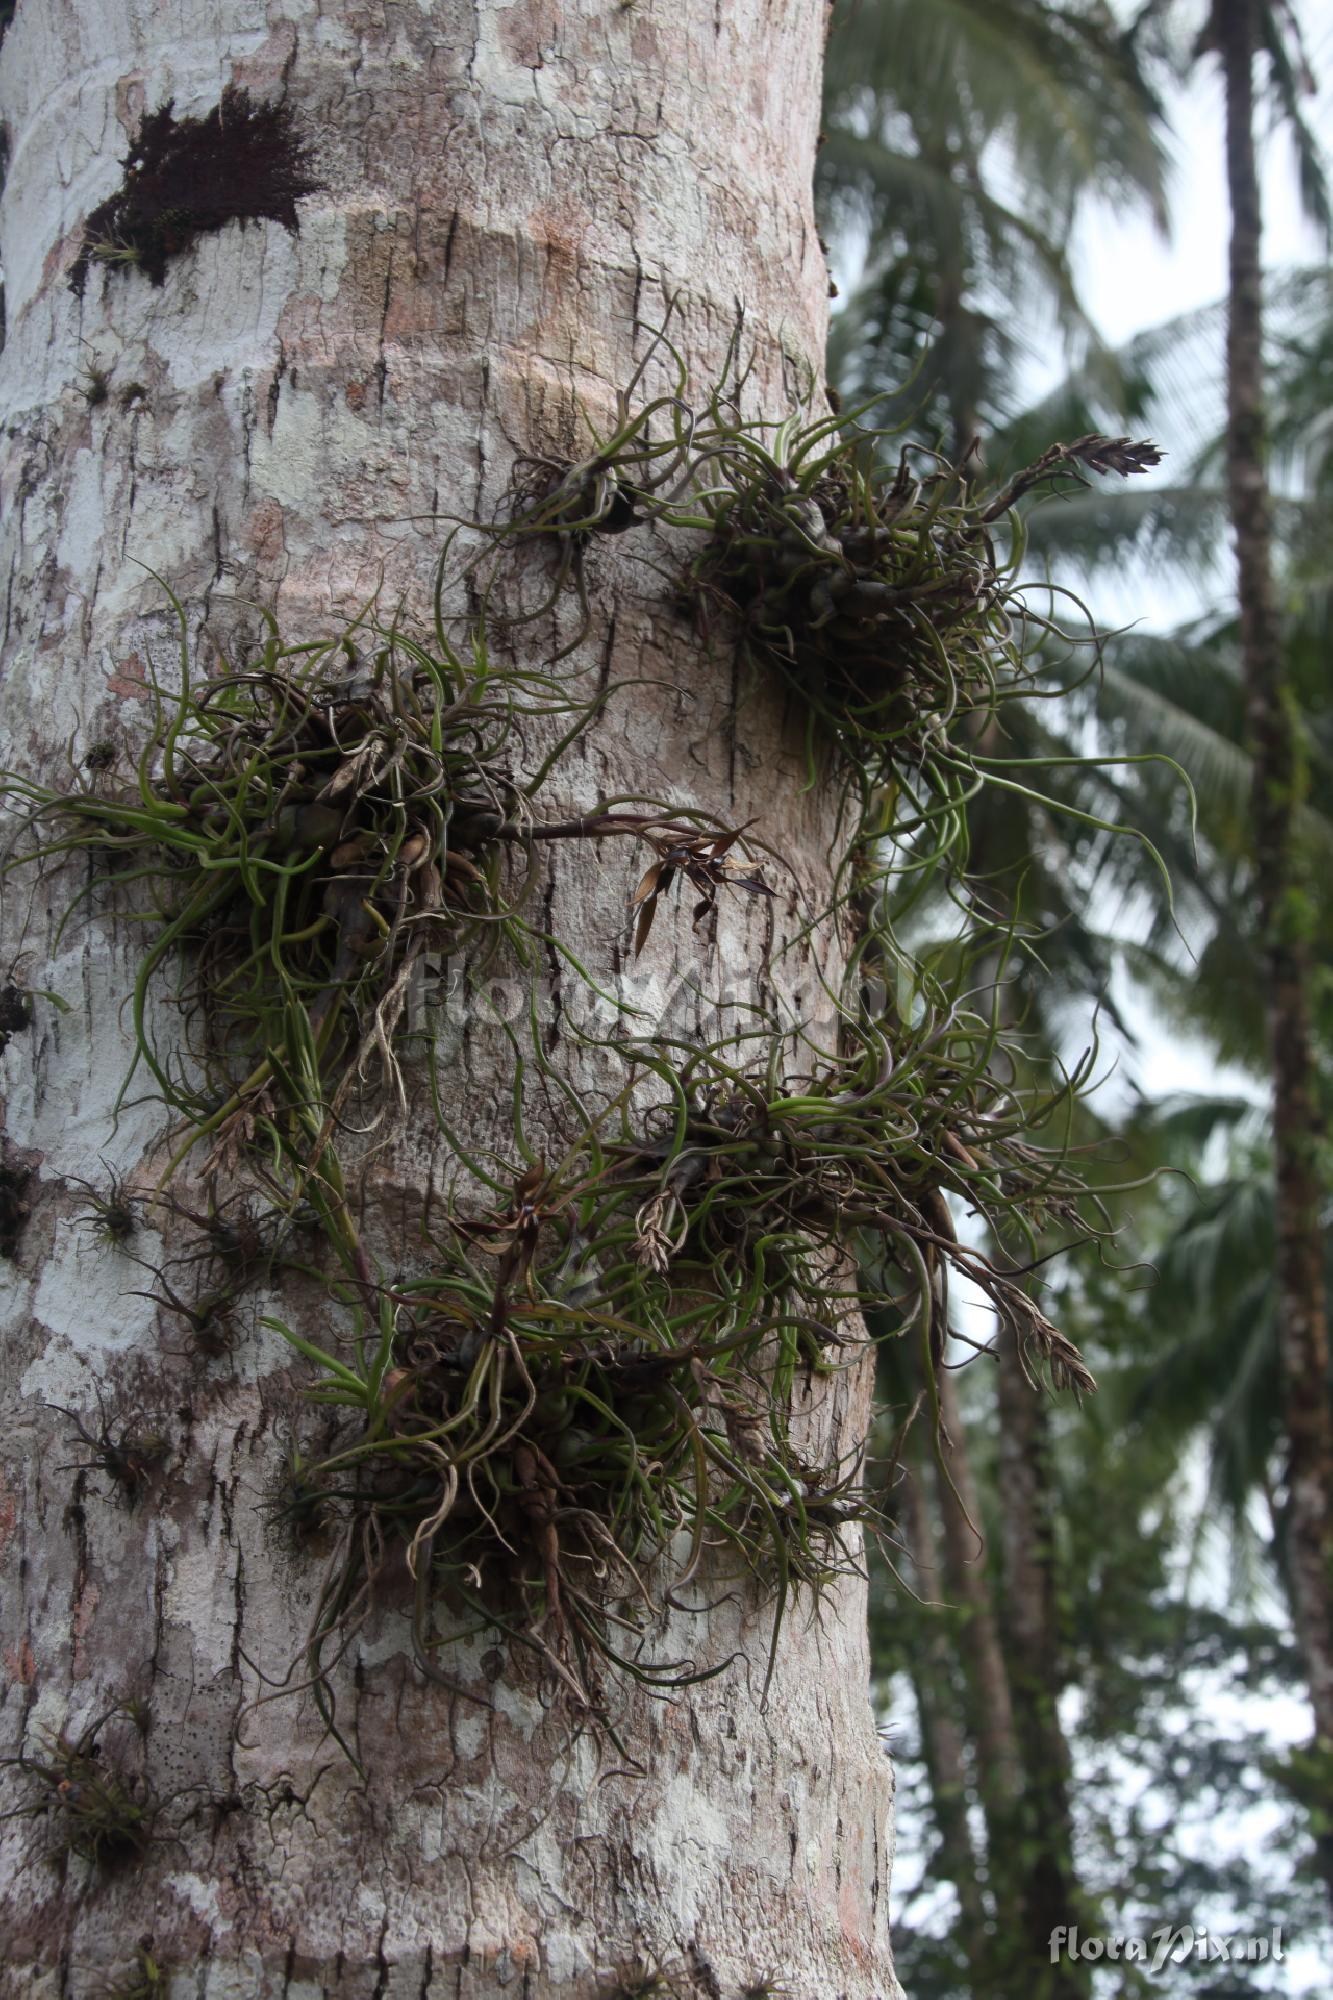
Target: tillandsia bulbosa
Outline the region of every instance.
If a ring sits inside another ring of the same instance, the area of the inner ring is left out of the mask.
[[[986,784],[1032,797],[1034,762],[998,756],[988,724],[1036,687],[1031,645],[1060,637],[1020,589],[1020,499],[1066,476],[1143,470],[1154,448],[1090,436],[1053,449],[998,495],[976,496],[956,467],[805,403],[783,421],[741,415],[748,379],[735,342],[720,382],[693,406],[683,363],[661,330],[583,460],[520,456],[508,501],[461,570],[485,582],[465,645],[450,640],[442,557],[428,636],[365,615],[329,640],[288,643],[271,620],[247,659],[198,673],[182,606],[179,691],[150,684],[152,721],[135,756],[89,752],[68,792],[4,778],[32,833],[21,861],[100,860],[72,907],[102,897],[143,926],[131,1014],[137,1057],[177,1124],[160,1180],[93,1194],[90,1220],[123,1249],[142,1221],[187,1220],[194,1234],[144,1292],[208,1359],[233,1351],[239,1292],[288,1264],[321,1290],[317,1324],[269,1313],[334,1428],[317,1449],[295,1449],[273,1506],[328,1561],[304,1655],[302,1678],[337,1734],[332,1671],[390,1578],[407,1573],[415,1657],[437,1679],[460,1640],[491,1631],[534,1655],[576,1715],[612,1726],[607,1669],[662,1693],[723,1671],[677,1635],[740,1579],[767,1594],[772,1613],[766,1689],[789,1602],[856,1568],[876,1507],[860,1453],[842,1462],[792,1434],[797,1381],[845,1366],[871,1323],[910,1342],[935,1432],[951,1270],[971,1280],[1013,1333],[1032,1376],[1081,1391],[1092,1377],[1026,1288],[1052,1225],[1083,1241],[1106,1233],[1075,1159],[1070,1110],[1091,1068],[1043,1080],[984,995],[1016,934],[988,916],[972,949],[914,959],[901,928],[934,887],[967,912],[967,803]],[[545,843],[629,838],[652,857],[633,895],[636,953],[678,882],[699,925],[725,890],[771,900],[765,833],[666,798],[601,797],[542,820],[537,797],[621,681],[588,692],[577,668],[556,671],[591,621],[586,555],[598,535],[667,539],[666,592],[710,645],[735,644],[755,672],[781,673],[805,705],[810,774],[842,788],[832,898],[776,953],[796,951],[821,924],[838,930],[843,976],[826,987],[828,1034],[752,1006],[719,1038],[566,1029],[615,1082],[593,1102],[551,1064],[535,1000],[513,1028],[513,1152],[471,1151],[458,1136],[430,1036],[417,1038],[456,1175],[387,1270],[356,1218],[343,1160],[352,1093],[380,1097],[361,1135],[400,1101],[411,982],[449,956],[536,971],[548,951],[597,991],[597,973],[527,914],[536,853]],[[579,623],[536,668],[497,663],[486,637],[531,627],[571,593]],[[139,1496],[155,1463],[135,1439],[69,1416],[93,1466]],[[505,603],[507,557],[549,544],[555,565],[536,607]],[[157,1047],[148,1000],[169,994],[185,1024],[185,1052]],[[542,1153],[524,1132],[526,1078],[544,1091]],[[980,1219],[996,1256],[958,1238],[958,1211]],[[188,1160],[205,1192],[186,1201],[167,1185]],[[308,1223],[331,1255],[289,1249]],[[551,746],[527,778],[531,730]],[[678,1615],[669,1658],[658,1643],[666,1611]],[[666,384],[643,391],[656,357]]]
[[[132,998],[136,1048],[164,1102],[188,1123],[190,1144],[210,1137],[219,1145],[280,1122],[279,1105],[309,1107],[316,1077],[346,1079],[376,1048],[387,1054],[413,966],[426,951],[449,949],[498,915],[486,859],[449,839],[455,812],[506,812],[510,796],[496,787],[488,766],[509,729],[509,695],[492,689],[483,659],[439,658],[398,633],[354,630],[327,644],[284,646],[272,625],[254,660],[206,677],[194,674],[182,630],[181,688],[171,699],[152,687],[154,715],[131,786],[96,783],[61,793],[8,774],[6,792],[29,806],[38,838],[29,859],[83,852],[104,864],[100,880],[145,928],[147,941]],[[159,1054],[150,1035],[146,1002],[155,982],[171,975],[188,1031],[190,1066]]]
[[[184,609],[174,602],[182,632],[179,694],[152,687],[154,722],[139,753],[134,785],[83,784],[63,792],[7,772],[2,791],[27,814],[34,838],[12,866],[82,853],[103,866],[65,916],[101,889],[147,930],[131,1005],[137,1057],[185,1128],[184,1153],[209,1140],[214,1160],[266,1151],[278,1174],[303,1192],[306,1169],[338,1190],[331,1146],[349,1095],[375,1062],[402,1099],[394,1042],[416,966],[457,953],[524,952],[526,882],[507,862],[542,841],[627,836],[647,842],[712,897],[725,882],[757,892],[763,882],[722,855],[740,836],[697,813],[685,818],[649,801],[599,801],[591,812],[542,825],[532,809],[539,778],[521,787],[512,773],[518,720],[573,717],[559,751],[596,708],[545,673],[493,669],[479,641],[465,658],[438,632],[433,646],[365,620],[327,642],[285,646],[273,624],[252,661],[201,677],[191,667]],[[150,1026],[149,995],[165,981],[186,1023],[188,1063],[157,1051]],[[100,1201],[103,1227],[132,1220],[124,1203]]]
[[[441,1599],[465,1615],[461,1631],[495,1629],[538,1653],[584,1714],[605,1716],[600,1671],[609,1664],[651,1688],[680,1688],[717,1669],[653,1652],[661,1611],[701,1609],[727,1575],[742,1574],[772,1598],[769,1676],[792,1591],[817,1592],[857,1562],[853,1530],[874,1522],[859,1463],[813,1463],[790,1435],[792,1393],[801,1371],[836,1369],[857,1346],[852,1316],[875,1308],[920,1345],[922,1379],[930,1386],[941,1357],[950,1267],[976,1283],[1018,1336],[1030,1366],[1060,1386],[1091,1388],[1083,1362],[1008,1272],[957,1239],[944,1189],[1011,1238],[1053,1215],[1076,1221],[1087,1198],[1059,1126],[1077,1079],[1041,1099],[1011,1069],[992,1023],[954,1004],[908,1024],[870,1023],[828,1055],[766,1021],[709,1048],[663,1036],[619,1046],[634,1075],[609,1119],[578,1118],[562,1159],[527,1167],[489,1215],[451,1215],[418,1275],[378,1286],[375,1315],[348,1289],[348,1339],[334,1351],[270,1321],[319,1372],[312,1395],[347,1419],[336,1446],[304,1468],[302,1500],[340,1523],[310,1641],[309,1674],[326,1700],[327,1660],[349,1642],[399,1544],[416,1583],[415,1644],[428,1673],[461,1628],[435,1633],[431,1610]]]
[[[2,1817],[39,1817],[46,1822],[49,1852],[56,1857],[74,1855],[104,1870],[141,1856],[153,1839],[162,1804],[142,1780],[125,1772],[103,1754],[100,1739],[103,1729],[120,1710],[113,1708],[74,1738],[61,1731],[48,1732],[41,1753],[9,1760],[31,1784],[31,1798]]]
[[[916,764],[965,715],[1032,692],[1031,640],[1054,630],[1020,580],[1024,548],[1018,504],[1035,492],[1087,483],[1086,472],[1132,476],[1161,462],[1153,443],[1091,434],[1054,446],[1001,487],[989,492],[933,450],[865,423],[874,403],[827,414],[812,393],[785,419],[743,414],[750,369],[741,362],[742,327],[737,328],[717,380],[696,403],[682,357],[667,337],[670,312],[616,403],[616,421],[605,435],[588,421],[590,452],[580,461],[520,455],[497,521],[464,524],[482,545],[460,565],[460,575],[486,564],[488,603],[506,553],[548,540],[559,554],[541,603],[511,616],[525,622],[551,611],[568,585],[580,601],[580,638],[590,618],[583,558],[595,537],[647,527],[695,531],[706,539],[672,543],[680,594],[703,611],[725,609],[737,618],[745,644],[793,679],[834,738],[863,758]],[[635,401],[656,355],[667,375],[662,388]]]
[[[94,1471],[107,1476],[132,1506],[142,1497],[170,1454],[170,1442],[163,1433],[147,1428],[138,1417],[126,1417],[118,1427],[108,1417],[99,1397],[100,1430],[91,1431],[76,1413],[57,1405],[50,1406],[70,1421],[78,1443],[88,1454],[59,1469],[83,1472]]]
[[[99,2000],[159,2000],[169,1992],[171,1977],[170,1967],[154,1954],[152,1936],[139,1941],[131,1968],[121,1978],[109,1977],[99,1993]]]

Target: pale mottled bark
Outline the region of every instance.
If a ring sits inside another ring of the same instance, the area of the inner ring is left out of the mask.
[[[743,307],[759,355],[753,395],[777,406],[822,351],[825,273],[808,205],[824,7],[816,0],[374,5],[370,0],[116,0],[22,5],[4,51],[0,101],[12,158],[3,221],[9,340],[0,364],[5,760],[54,774],[98,737],[141,740],[146,667],[174,674],[172,618],[135,558],[168,579],[198,629],[226,640],[271,604],[291,634],[357,608],[370,594],[424,608],[444,517],[492,509],[516,448],[582,451],[580,402],[600,421],[674,295],[674,337],[705,380]],[[852,1587],[789,1621],[768,1707],[757,1702],[769,1627],[761,1605],[737,1599],[663,1634],[660,1651],[750,1661],[673,1705],[626,1698],[618,1724],[648,1775],[619,1776],[588,1734],[574,1742],[522,1663],[465,1654],[458,1669],[493,1705],[483,1709],[419,1682],[399,1608],[387,1601],[340,1669],[338,1694],[368,1775],[360,1782],[300,1697],[242,1714],[300,1648],[314,1565],[280,1541],[262,1508],[305,1416],[286,1350],[248,1321],[231,1355],[202,1361],[134,1288],[144,1274],[72,1221],[88,1204],[68,1177],[142,1172],[162,1129],[150,1102],[111,1111],[130,1048],[120,1012],[135,941],[99,916],[55,936],[59,889],[37,897],[26,933],[29,984],[59,992],[5,1053],[6,1139],[32,1168],[31,1215],[6,1275],[0,1489],[0,1727],[6,1752],[85,1724],[127,1694],[146,1703],[146,1735],[116,1722],[105,1743],[173,1803],[143,1861],[110,1873],[43,1859],[40,1824],[20,1817],[0,1829],[0,1991],[85,1997],[125,1972],[147,1933],[181,1997],[602,1994],[622,1967],[666,1966],[682,1993],[729,1996],[768,1971],[799,1995],[867,2000],[895,1992],[887,1943],[890,1777],[870,1721],[863,1596]],[[793,863],[775,908],[728,903],[704,944],[690,942],[688,909],[661,918],[641,968],[661,979],[679,950],[710,992],[750,981],[828,887],[829,802],[805,789],[800,732],[773,688],[743,688],[665,603],[661,581],[616,551],[593,564],[594,627],[578,660],[590,671],[669,683],[612,700],[551,798],[570,812],[617,791],[668,796],[741,820],[756,814]],[[178,116],[208,112],[229,83],[288,100],[325,187],[302,202],[297,234],[265,222],[203,238],[154,289],[141,274],[93,268],[81,302],[65,284],[87,214],[112,191],[137,117],[173,98]],[[612,980],[621,971],[635,856],[553,848],[547,921]],[[71,1472],[61,1403],[93,1418],[100,1390],[110,1408],[148,1412],[171,1439],[163,1476],[132,1511],[95,1474]],[[448,1169],[439,1133],[418,1120],[377,1161],[368,1200],[388,1245]],[[454,1108],[480,1139],[503,1143],[497,1040],[465,1024],[450,1055]],[[846,1450],[865,1424],[865,1368],[800,1389],[811,1431]],[[584,1061],[560,1027],[569,975],[554,961],[544,1003],[551,1060]],[[6,893],[7,938],[25,929],[27,884]],[[88,366],[109,372],[105,401],[87,396]],[[791,998],[810,966],[779,970]]]

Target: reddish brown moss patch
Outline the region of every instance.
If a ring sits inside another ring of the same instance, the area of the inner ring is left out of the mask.
[[[82,247],[68,277],[72,289],[81,295],[90,265],[95,261],[143,271],[155,286],[162,285],[169,260],[190,248],[199,236],[218,231],[232,221],[274,220],[293,232],[297,229],[296,201],[318,188],[304,142],[296,132],[285,103],[256,104],[245,90],[227,87],[218,106],[202,118],[176,120],[171,101],[145,118],[127,157],[123,186],[88,217]]]

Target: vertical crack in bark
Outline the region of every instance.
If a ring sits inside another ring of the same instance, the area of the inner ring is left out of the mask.
[[[421,1981],[416,2000],[430,2000],[430,1990],[433,1983],[434,1967],[434,1954],[431,1940],[426,1940]]]
[[[271,439],[274,431],[280,398],[282,378],[287,365],[285,345],[279,337],[277,359],[271,375],[267,392],[267,435]]]
[[[386,329],[391,304],[394,257],[394,247],[391,243],[388,250],[384,283],[381,315],[377,343],[377,357],[374,370],[377,387],[377,404],[381,413],[384,407],[388,370],[386,351]]]
[[[152,1638],[148,1664],[149,1684],[155,1683],[159,1677],[164,1646],[170,1558],[159,1536],[155,1553],[153,1576],[152,1613]]]
[[[232,1630],[229,1659],[231,1670],[239,1679],[243,1660],[243,1636],[245,1628],[246,1586],[245,1555],[243,1547],[238,1543],[236,1547],[236,1554],[232,1588],[233,1610]]]

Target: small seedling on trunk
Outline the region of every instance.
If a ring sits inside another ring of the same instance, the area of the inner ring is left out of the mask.
[[[104,1717],[74,1740],[63,1732],[48,1735],[43,1755],[11,1760],[33,1783],[35,1795],[28,1804],[15,1808],[9,1817],[40,1817],[46,1820],[49,1852],[55,1857],[74,1855],[102,1868],[142,1856],[152,1841],[158,1803],[143,1784],[104,1762],[96,1738],[109,1717]]]
[[[169,1438],[132,1418],[117,1427],[107,1414],[99,1391],[98,1406],[100,1429],[90,1430],[75,1411],[55,1404],[49,1406],[71,1422],[78,1441],[87,1449],[87,1457],[61,1465],[61,1471],[98,1472],[109,1478],[132,1507],[140,1500],[170,1453]]]

